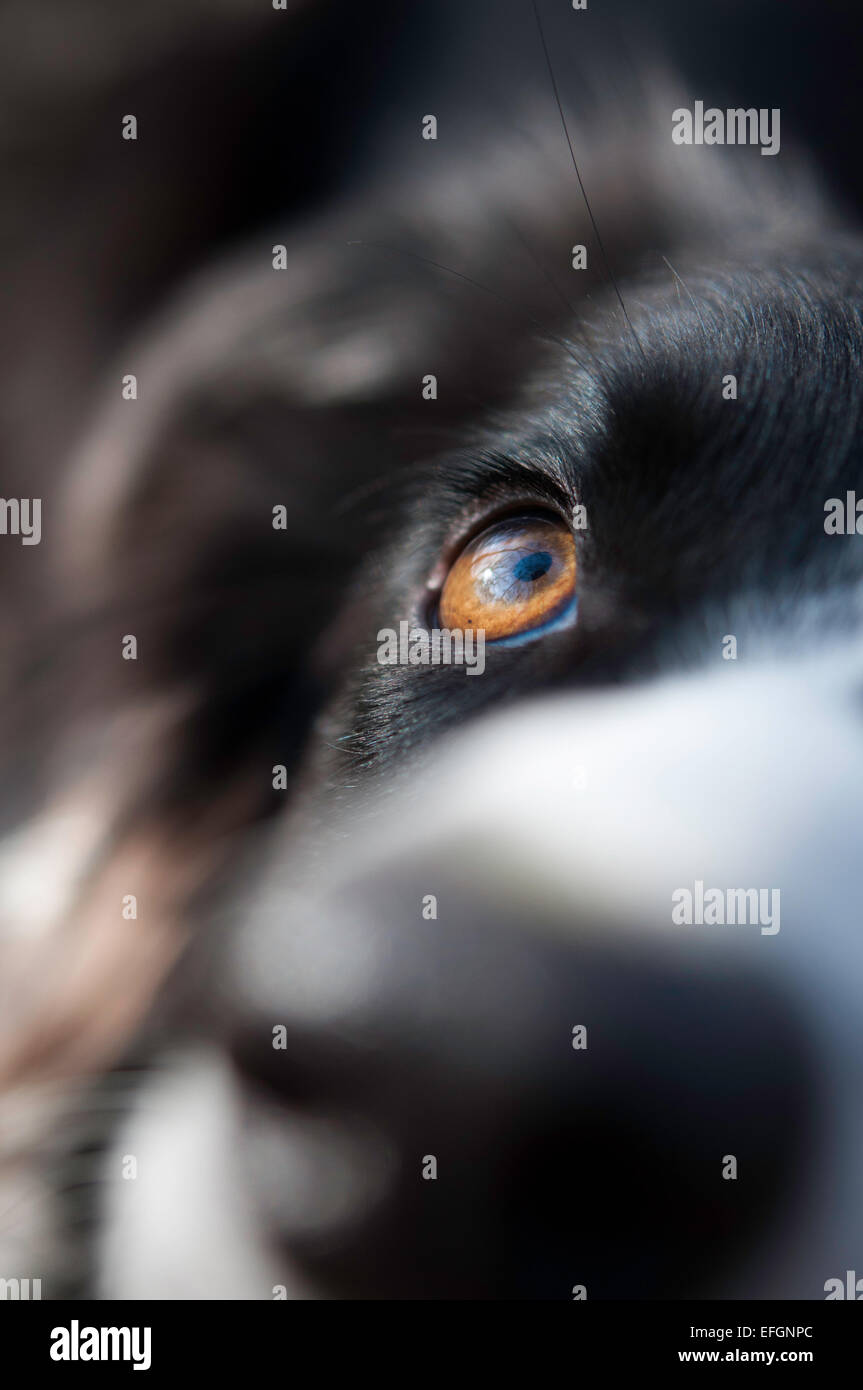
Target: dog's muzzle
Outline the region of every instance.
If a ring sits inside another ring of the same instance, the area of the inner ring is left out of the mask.
[[[730,667],[612,693],[548,697],[478,721],[444,744],[362,831],[348,829],[312,866],[271,846],[197,991],[206,996],[213,1040],[167,1058],[120,1146],[139,1155],[140,1181],[113,1187],[101,1282],[110,1296],[458,1298],[823,1297],[824,1283],[863,1261],[859,1175],[863,1161],[860,876],[863,763],[860,730],[863,663],[844,653],[811,666]]]

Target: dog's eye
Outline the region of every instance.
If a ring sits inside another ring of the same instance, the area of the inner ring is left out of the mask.
[[[530,632],[565,614],[573,604],[576,574],[576,556],[572,533],[560,520],[549,517],[527,516],[506,519],[494,524],[468,543],[452,566],[442,588],[439,607],[440,623],[447,629],[484,629],[488,642]]]

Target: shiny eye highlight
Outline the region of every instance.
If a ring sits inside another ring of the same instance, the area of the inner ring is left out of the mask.
[[[574,601],[576,574],[575,546],[572,533],[561,520],[547,516],[522,516],[505,519],[491,526],[467,544],[450,569],[440,594],[439,615],[442,626],[451,629],[484,629],[488,642],[529,632],[562,615]]]

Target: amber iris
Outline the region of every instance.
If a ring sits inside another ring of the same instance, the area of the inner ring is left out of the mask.
[[[442,627],[484,629],[488,642],[514,636],[542,626],[569,608],[575,592],[576,562],[573,534],[562,521],[551,517],[526,516],[505,519],[491,526],[466,545],[447,575],[440,597],[439,616]]]

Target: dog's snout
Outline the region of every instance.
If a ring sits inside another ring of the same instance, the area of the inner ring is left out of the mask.
[[[245,983],[231,1045],[247,1102],[283,1115],[285,1143],[298,1153],[327,1133],[345,1171],[366,1171],[370,1181],[315,1233],[313,1182],[302,1222],[284,1211],[271,1218],[291,1254],[323,1288],[375,1296],[566,1297],[583,1285],[593,1298],[724,1293],[810,1297],[807,1271],[790,1256],[777,1283],[760,1283],[759,1243],[812,1197],[820,1157],[810,1143],[813,1116],[824,1101],[825,1038],[810,997],[804,1010],[792,983],[803,969],[814,997],[821,967],[812,944],[818,886],[832,896],[834,945],[851,926],[843,888],[853,863],[843,817],[857,784],[847,758],[816,780],[805,805],[791,796],[807,757],[788,765],[786,739],[797,745],[819,699],[822,752],[843,747],[842,702],[756,676],[742,689],[705,676],[681,694],[674,684],[610,699],[550,701],[492,722],[454,742],[423,788],[358,845],[343,840],[335,871],[316,878],[286,916],[276,868],[234,943],[232,977]]]
[[[576,922],[527,922],[430,860],[355,880],[321,900],[314,926],[287,926],[273,946],[254,1004],[236,1022],[233,1049],[250,1113],[262,1106],[294,1157],[320,1142],[343,1174],[346,1196],[334,1225],[325,1163],[306,1185],[302,1216],[291,1193],[270,1193],[271,1221],[291,1256],[320,1287],[349,1296],[570,1298],[583,1285],[591,1297],[680,1296],[713,1288],[724,1269],[764,1231],[796,1175],[811,1105],[797,1019],[780,994],[732,964],[703,972],[684,956],[578,931]],[[418,888],[433,883],[438,887],[438,917],[423,918]],[[731,1156],[745,1174],[745,1184],[722,1177]],[[343,949],[344,973],[339,986],[330,979]]]

